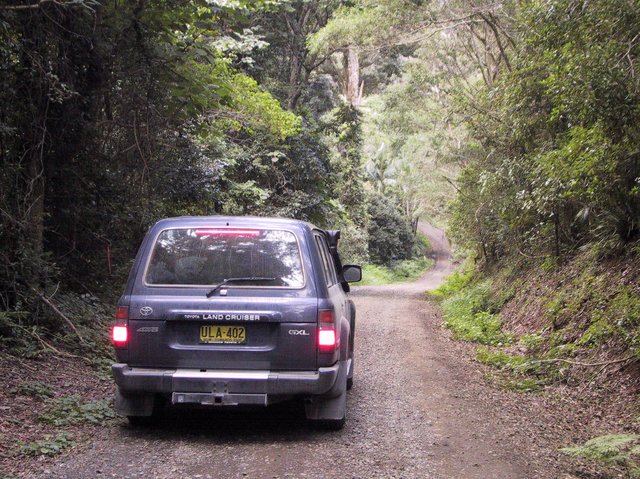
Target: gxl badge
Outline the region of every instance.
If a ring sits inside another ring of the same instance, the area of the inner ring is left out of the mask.
[[[289,336],[290,335],[303,336],[308,336],[311,334],[305,330],[298,330],[292,329],[288,331]]]

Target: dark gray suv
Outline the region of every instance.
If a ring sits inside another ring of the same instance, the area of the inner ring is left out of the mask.
[[[113,337],[117,361],[112,367],[117,385],[116,409],[133,423],[148,422],[161,411],[160,405],[192,405],[207,406],[266,405],[294,398],[304,398],[307,418],[330,428],[342,428],[346,417],[346,392],[353,382],[354,360],[355,307],[348,298],[349,282],[361,280],[360,266],[342,265],[337,250],[339,231],[324,231],[302,221],[274,218],[212,216],[172,218],[160,221],[152,227],[142,243],[117,309]]]

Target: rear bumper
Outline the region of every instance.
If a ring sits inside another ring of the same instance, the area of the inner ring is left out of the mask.
[[[340,373],[341,361],[332,366],[320,368],[316,371],[276,371],[210,370],[203,371],[195,369],[159,369],[130,367],[126,364],[117,363],[112,366],[112,371],[121,395],[145,395],[151,393],[171,394],[173,403],[193,403],[222,405],[249,404],[267,404],[280,397],[303,395],[321,395],[331,391]]]

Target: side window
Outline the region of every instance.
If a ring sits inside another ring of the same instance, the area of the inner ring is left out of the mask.
[[[324,236],[316,234],[315,238],[322,261],[323,268],[328,287],[329,286],[333,286],[338,282],[335,267],[331,258],[329,250]]]

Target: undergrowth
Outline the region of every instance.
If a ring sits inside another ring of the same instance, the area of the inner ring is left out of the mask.
[[[45,399],[54,396],[52,388],[48,385],[42,382],[38,381],[25,381],[10,390],[11,393],[15,395],[19,395],[31,397],[38,399]]]
[[[37,382],[20,384],[13,393],[31,396],[45,400],[48,406],[46,410],[38,416],[38,420],[46,424],[53,426],[57,429],[79,424],[103,425],[114,420],[116,416],[111,400],[83,401],[80,397],[73,395],[50,400],[51,391],[47,386]],[[42,438],[28,443],[18,441],[17,448],[18,453],[27,456],[54,456],[61,453],[66,449],[74,447],[76,443],[71,432],[59,430],[55,433],[45,434]]]
[[[432,265],[432,260],[423,257],[420,258],[402,261],[391,267],[371,264],[367,264],[363,266],[363,278],[359,285],[380,285],[414,281],[420,278]]]
[[[506,299],[498,298],[491,293],[491,280],[480,277],[469,271],[453,273],[445,283],[429,294],[441,302],[445,326],[452,330],[456,338],[488,345],[504,345],[509,344],[511,340],[510,336],[502,331],[502,323],[499,313],[500,308]]]
[[[560,450],[568,455],[592,461],[608,467],[615,467],[624,471],[628,477],[635,478],[640,478],[640,435],[636,434],[607,434],[609,435],[599,436],[591,439],[582,445],[564,448]]]
[[[0,311],[0,349],[20,358],[33,359],[39,358],[45,353],[53,353],[59,355],[70,353],[81,356],[97,369],[103,367],[107,362],[111,362],[113,353],[108,334],[112,319],[111,307],[104,304],[101,300],[90,294],[62,293],[54,291],[47,297],[37,318],[24,311]]]
[[[452,331],[455,338],[478,343],[475,360],[490,367],[485,374],[488,379],[503,388],[524,393],[555,391],[562,395],[562,389],[549,389],[553,385],[580,386],[580,393],[594,394],[585,401],[601,400],[603,394],[610,394],[621,384],[637,384],[637,364],[640,359],[640,274],[639,249],[632,256],[607,260],[598,257],[594,251],[584,251],[566,262],[543,261],[538,264],[506,264],[486,277],[470,265],[451,275],[443,285],[428,295],[441,304],[444,325]],[[606,471],[602,477],[619,477],[640,478],[640,434],[604,434],[581,444],[561,449],[567,455],[596,463],[599,470]],[[620,431],[621,418],[629,418],[637,397],[636,389],[628,388],[629,397],[613,404],[628,405],[618,413],[612,410],[599,412],[595,420],[599,432],[607,419],[613,432]],[[591,418],[584,418],[586,432],[591,422]],[[636,432],[630,425],[622,430]]]
[[[110,400],[102,400],[85,402],[77,396],[73,395],[60,398],[55,400],[50,408],[39,416],[39,420],[55,426],[64,426],[83,423],[98,425],[109,421],[115,419],[116,415]]]
[[[478,349],[477,360],[498,370],[491,377],[506,388],[522,391],[538,391],[548,384],[559,382],[593,380],[587,367],[573,368],[569,365],[578,357],[583,364],[604,362],[608,359],[636,361],[640,358],[640,299],[638,281],[639,272],[627,263],[617,263],[607,267],[594,261],[593,252],[586,252],[569,263],[552,271],[545,262],[537,268],[531,266],[518,274],[506,267],[489,277],[484,276],[468,264],[461,270],[451,275],[442,286],[429,294],[442,305],[444,325],[453,331],[454,337],[486,346]],[[511,322],[517,324],[521,316],[535,317],[536,328],[518,336],[505,331],[501,314],[504,305],[516,296],[516,309],[510,308]],[[502,351],[500,347],[510,347],[510,352]],[[542,315],[536,315],[535,311],[542,311]]]
[[[19,450],[21,454],[29,456],[54,456],[75,445],[72,434],[61,432],[54,436],[51,434],[44,435],[43,439],[38,440],[25,444],[20,444]]]

